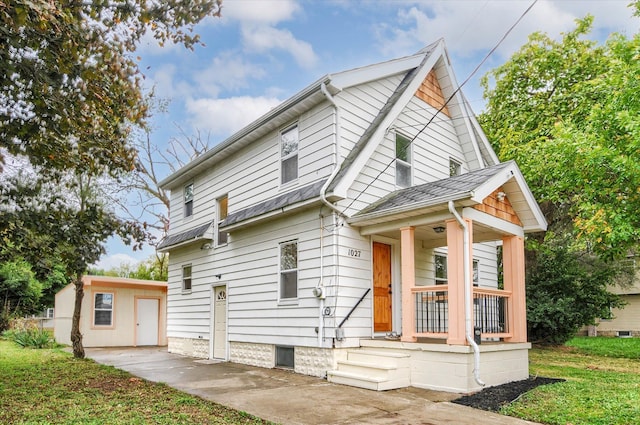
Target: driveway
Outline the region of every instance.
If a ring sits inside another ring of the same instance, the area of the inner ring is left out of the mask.
[[[448,401],[457,398],[454,394],[411,388],[378,392],[330,383],[323,379],[306,376],[283,370],[259,368],[232,363],[196,359],[168,353],[166,347],[144,347],[140,348],[86,348],[86,355],[99,363],[113,366],[150,381],[161,382],[180,390],[251,414],[267,420],[283,424],[399,424],[520,425],[532,423],[451,403]]]

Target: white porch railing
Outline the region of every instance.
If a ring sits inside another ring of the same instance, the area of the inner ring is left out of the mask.
[[[414,287],[411,291],[414,297],[415,326],[412,337],[447,339],[449,330],[449,308],[448,285]],[[511,292],[497,289],[473,287],[473,327],[481,327],[482,338],[508,338],[512,336],[509,329],[509,319],[508,308]],[[463,305],[457,311],[464,311]]]

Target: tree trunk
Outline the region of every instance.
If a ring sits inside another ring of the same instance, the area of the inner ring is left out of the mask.
[[[75,284],[75,297],[74,312],[72,317],[71,338],[74,358],[84,358],[85,354],[82,342],[82,335],[80,331],[80,317],[82,302],[84,294],[83,287],[82,275],[78,274],[75,279],[74,286]]]

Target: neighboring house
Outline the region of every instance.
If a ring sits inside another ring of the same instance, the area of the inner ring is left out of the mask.
[[[594,334],[601,336],[617,336],[621,337],[640,336],[640,277],[637,273],[632,285],[628,287],[612,286],[608,288],[609,291],[620,296],[626,304],[621,308],[615,308],[611,309],[612,319],[598,319]]]
[[[83,336],[83,347],[167,345],[166,332],[166,312],[167,282],[101,276],[83,276],[84,292],[80,318],[80,331]],[[58,343],[70,345],[71,324],[75,300],[75,284],[68,284],[55,295],[55,319],[54,336]]]
[[[411,56],[325,76],[162,181],[161,186],[171,192],[171,229],[158,250],[170,253],[167,331],[169,351],[197,357],[216,358],[269,368],[280,367],[374,390],[412,386],[460,392],[476,391],[484,383],[494,385],[529,377],[524,278],[524,233],[546,230],[546,222],[515,162],[500,163],[457,85],[442,39]],[[498,248],[502,250],[504,288],[498,289]],[[480,346],[472,344],[474,326],[483,342]]]

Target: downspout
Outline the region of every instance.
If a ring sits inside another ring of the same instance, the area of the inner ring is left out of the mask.
[[[321,208],[319,220],[320,220],[320,275],[319,286],[324,292],[324,270],[323,266],[324,260],[324,218],[322,214],[322,208]],[[324,332],[324,315],[323,313],[325,305],[324,295],[323,297],[320,297],[319,308],[319,315],[318,338],[318,347],[322,348]]]
[[[344,215],[337,207],[326,199],[326,191],[339,172],[340,166],[341,115],[339,107],[335,100],[328,91],[325,82],[322,82],[320,87],[321,91],[330,103],[334,106],[336,119],[335,120],[336,129],[335,133],[334,154],[335,166],[332,172],[320,191],[320,195],[321,201],[333,211],[335,216],[333,236],[333,243],[335,259],[334,262],[334,307],[331,313],[334,318],[334,328],[336,325],[336,311],[338,298],[339,282],[339,271],[340,267],[339,260],[339,230],[340,226],[338,225],[339,217]],[[319,320],[324,321],[324,310],[321,311],[322,316]],[[322,260],[322,252],[321,254],[321,262]],[[335,346],[335,338],[333,343]]]
[[[480,378],[480,353],[479,348],[473,337],[472,330],[472,310],[471,287],[470,271],[469,266],[470,262],[469,253],[469,247],[470,243],[468,233],[468,228],[466,223],[455,209],[453,201],[449,201],[448,206],[449,210],[463,229],[463,258],[464,288],[465,312],[465,329],[466,339],[473,349],[474,355],[474,378],[477,384],[484,387],[485,383]]]

